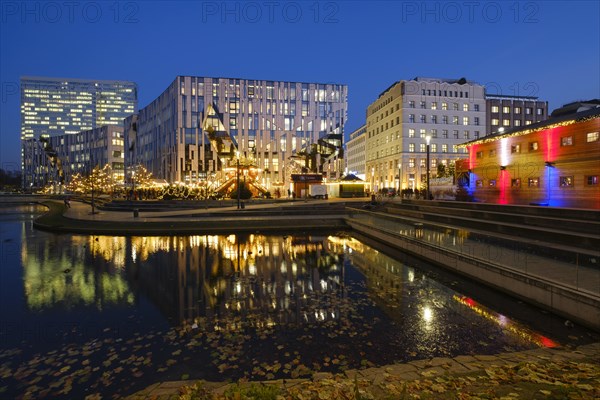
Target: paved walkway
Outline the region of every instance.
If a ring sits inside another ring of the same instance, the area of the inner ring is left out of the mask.
[[[235,384],[223,382],[189,381],[178,381],[157,383],[128,397],[129,400],[154,399],[158,400],[179,398],[179,396],[190,391],[189,387],[196,383],[206,397],[194,397],[217,399],[224,398],[224,393],[258,384],[276,386],[283,393],[291,394],[300,393],[304,399],[331,399],[344,398],[355,399],[356,390],[360,391],[361,398],[404,398],[401,391],[409,388],[423,394],[432,393],[430,398],[447,398],[440,393],[460,388],[461,383],[474,383],[479,381],[484,387],[504,384],[512,391],[510,399],[519,398],[519,391],[526,399],[534,397],[528,391],[534,383],[533,394],[563,393],[572,384],[572,390],[582,393],[581,397],[568,398],[593,399],[600,395],[600,342],[588,345],[581,346],[574,350],[543,348],[525,351],[492,355],[468,355],[451,358],[435,358],[373,368],[349,370],[342,374],[334,375],[330,373],[315,373],[311,379],[297,379]],[[562,381],[555,380],[541,371],[548,371],[553,364],[560,369]],[[586,371],[573,382],[571,378],[579,372]],[[328,388],[331,397],[323,395]],[[517,376],[509,376],[512,371]],[[337,397],[343,394],[347,396]]]

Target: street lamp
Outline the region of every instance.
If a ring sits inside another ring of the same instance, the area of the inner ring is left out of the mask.
[[[426,195],[428,201],[430,198],[430,144],[431,136],[427,135],[425,139],[426,139],[426,150],[427,154],[426,159],[426,178],[427,190]]]

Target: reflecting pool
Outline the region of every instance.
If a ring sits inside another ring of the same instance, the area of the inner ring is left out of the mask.
[[[251,380],[306,377],[317,371],[335,372],[433,357],[466,354],[487,354],[599,340],[594,334],[577,327],[567,329],[559,319],[497,294],[459,292],[459,278],[441,278],[430,266],[406,257],[392,258],[361,241],[341,232],[297,233],[276,236],[259,234],[144,237],[92,236],[56,234],[34,230],[31,222],[43,209],[32,206],[0,208],[1,267],[0,272],[0,398],[26,396],[38,398],[82,398],[95,392],[105,397],[128,395],[158,381],[189,379],[226,380],[244,378]]]

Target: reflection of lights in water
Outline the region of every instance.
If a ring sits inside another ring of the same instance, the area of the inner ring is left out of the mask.
[[[327,283],[325,280],[321,279],[320,283],[321,287],[321,290],[325,292],[326,291],[327,291],[328,284]]]
[[[297,263],[293,262],[292,265],[292,272],[294,276],[297,274]]]
[[[241,282],[237,281],[239,282],[236,282],[235,289],[237,294],[240,294],[241,292]]]
[[[282,274],[285,274],[287,271],[287,266],[285,260],[282,260],[280,267],[280,270]]]
[[[409,282],[414,282],[415,276],[415,272],[413,268],[408,268],[408,278]]]
[[[136,246],[132,246],[132,261],[135,263],[137,260],[137,251]]]
[[[537,344],[538,346],[551,348],[559,346],[559,344],[546,337],[531,331],[524,327],[520,326],[504,316],[503,315],[494,313],[476,302],[471,298],[463,296],[453,295],[453,299],[466,306],[481,316],[501,326],[505,329],[513,333],[530,342]]]
[[[257,271],[256,264],[254,263],[250,263],[248,267],[249,274],[252,275],[256,275]]]
[[[350,253],[351,255],[353,251],[352,248],[348,248],[349,255]],[[346,249],[346,244],[344,244],[344,249]]]
[[[291,292],[291,286],[289,281],[286,281],[285,286],[285,292],[288,296]]]
[[[428,306],[427,306],[423,308],[423,320],[428,324],[432,322],[433,318],[433,313],[432,309]]]

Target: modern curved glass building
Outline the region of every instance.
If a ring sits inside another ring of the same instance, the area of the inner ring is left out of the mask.
[[[322,158],[341,149],[347,110],[347,86],[333,83],[308,83],[228,78],[215,78],[188,76],[178,76],[165,91],[136,115],[126,119],[124,129],[127,167],[140,164],[150,171],[155,178],[192,185],[209,180],[222,185],[231,179],[231,172],[240,163],[244,169],[244,173],[262,191],[277,189],[285,190],[289,187],[291,174],[310,171],[322,172]]]

